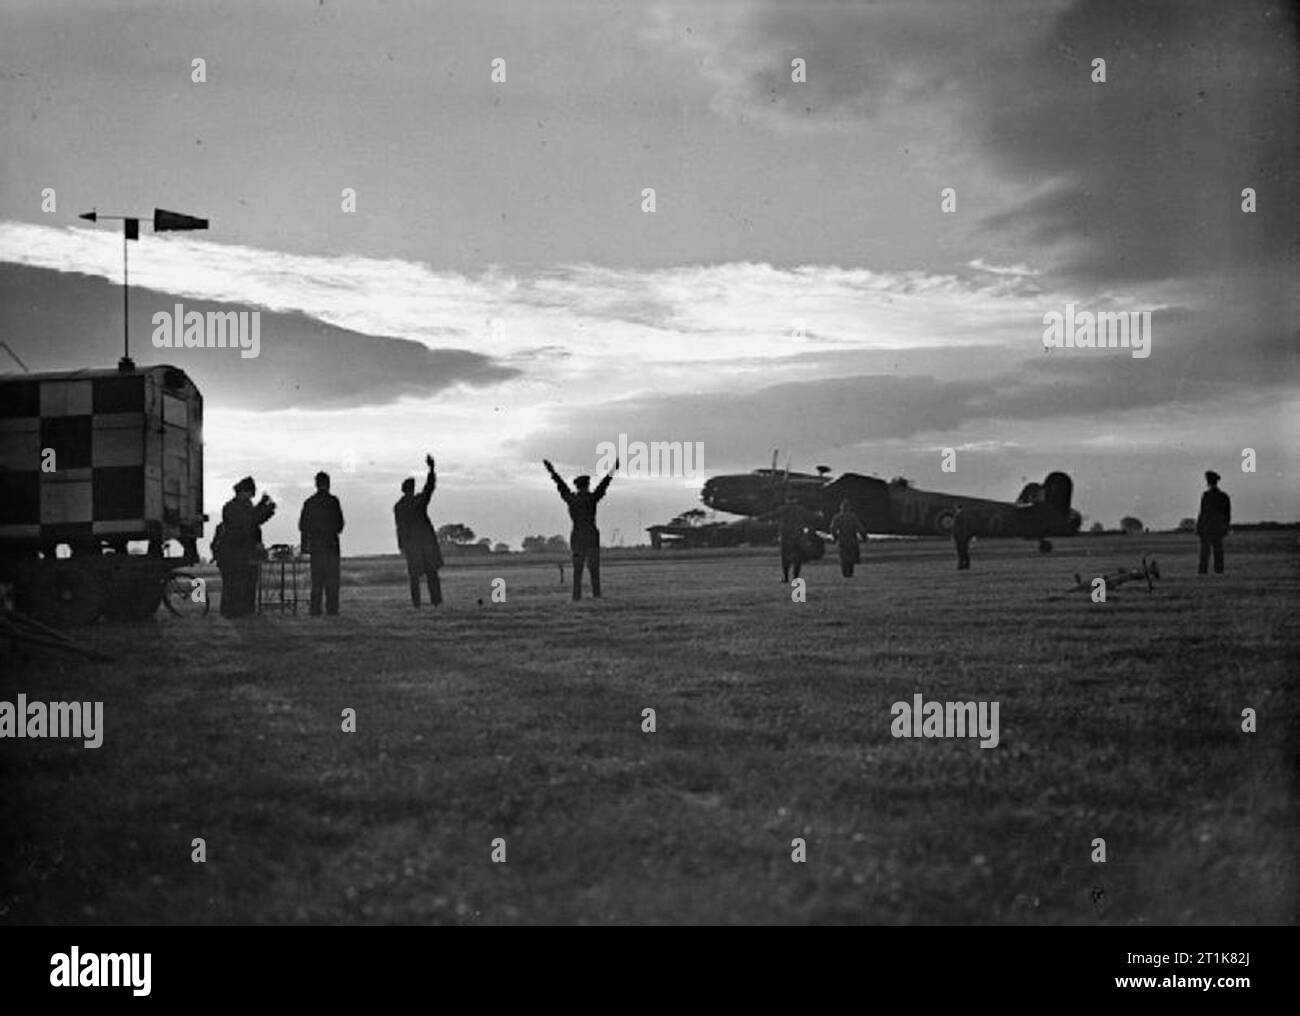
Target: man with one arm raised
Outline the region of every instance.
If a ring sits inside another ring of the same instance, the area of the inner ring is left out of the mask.
[[[421,605],[420,580],[422,576],[426,578],[430,599],[435,607],[441,604],[442,596],[438,570],[444,565],[436,532],[428,516],[429,503],[436,486],[435,462],[431,455],[425,454],[428,471],[423,489],[417,495],[414,478],[406,478],[401,485],[402,497],[393,507],[398,545],[406,560],[412,605],[418,609]]]

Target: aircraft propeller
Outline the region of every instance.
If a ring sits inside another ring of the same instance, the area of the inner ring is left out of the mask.
[[[779,495],[777,484],[779,449],[774,449],[770,474],[770,486],[774,500],[778,503],[784,503],[788,491],[791,457],[791,453],[787,453],[787,459],[785,468],[781,475]]]

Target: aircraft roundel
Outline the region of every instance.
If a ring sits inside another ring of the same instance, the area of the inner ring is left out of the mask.
[[[944,536],[951,534],[954,514],[953,510],[948,508],[943,508],[937,513],[934,520],[934,527],[937,533]]]

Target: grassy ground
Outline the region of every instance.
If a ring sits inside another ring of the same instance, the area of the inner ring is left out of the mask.
[[[80,639],[118,655],[112,664],[45,655],[5,659],[0,698],[104,700],[106,739],[98,751],[53,740],[1,740],[0,923],[393,922],[445,923],[798,922],[1161,923],[1296,922],[1298,893],[1297,677],[1300,552],[1294,534],[1231,537],[1227,576],[1195,576],[1195,539],[1154,537],[1063,540],[1049,557],[1015,541],[977,545],[974,571],[959,574],[947,544],[873,544],[858,578],[846,583],[830,560],[808,567],[808,602],[793,604],[770,552],[607,558],[603,601],[571,604],[553,563],[465,561],[444,572],[445,607],[412,612],[397,561],[345,561],[342,617],[174,620],[82,630]],[[1001,743],[890,737],[891,704],[920,692],[928,699],[999,701]],[[1085,593],[1056,598],[1077,570],[1087,576],[1135,561],[1153,551],[1166,578],[1151,595],[1130,585],[1095,605]],[[507,603],[491,603],[491,578],[506,579]],[[207,863],[191,863],[191,838],[206,839]],[[1258,733],[1240,732],[1244,707],[1257,710]],[[340,732],[342,709],[357,710],[357,733]],[[490,862],[493,838],[507,840],[507,863]],[[791,862],[792,838],[806,839],[807,863]],[[1106,839],[1107,863],[1090,862],[1094,837]],[[657,710],[657,733],[641,732],[644,707]]]

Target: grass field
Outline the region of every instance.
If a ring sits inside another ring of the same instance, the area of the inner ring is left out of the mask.
[[[417,923],[1296,923],[1300,895],[1297,781],[1300,548],[1290,533],[1230,537],[1226,576],[1195,576],[1195,538],[1159,536],[1062,540],[1050,556],[1013,541],[980,543],[965,574],[946,543],[871,545],[857,578],[846,583],[830,558],[806,568],[807,603],[792,603],[772,551],[607,556],[604,599],[572,604],[552,562],[471,560],[444,571],[445,607],[412,611],[398,560],[345,561],[342,617],[174,620],[83,629],[77,637],[118,657],[103,664],[46,653],[5,657],[0,699],[104,700],[105,742],[97,751],[59,740],[0,740],[5,786],[0,813],[0,923],[412,922]],[[890,705],[920,692],[928,699],[999,701],[1000,741],[892,738]],[[1130,584],[1096,605],[1085,592],[1057,597],[1073,580],[1134,563],[1153,552],[1165,577],[1152,595]],[[491,603],[491,578],[506,579],[507,603]],[[192,838],[206,839],[207,863],[191,862]],[[491,863],[493,838],[506,839],[507,863]],[[1257,711],[1257,733],[1240,731],[1244,707]],[[357,733],[340,731],[343,709],[357,710]],[[793,837],[806,839],[807,863],[791,861]],[[644,707],[656,709],[657,733],[641,732]],[[1090,861],[1095,837],[1106,839],[1107,863]]]

